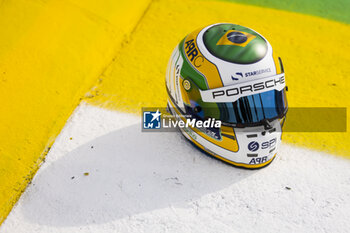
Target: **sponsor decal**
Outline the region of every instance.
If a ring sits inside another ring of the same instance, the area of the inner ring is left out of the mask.
[[[239,78],[236,78],[238,76],[243,77],[243,74],[241,72],[237,72],[235,73],[236,77],[233,77],[235,76],[231,75],[232,80],[239,80]]]
[[[191,88],[191,84],[189,80],[185,79],[183,82],[183,86],[186,91],[189,91]]]
[[[274,138],[272,139],[261,143],[261,149],[268,149],[272,147],[276,146],[277,140],[277,138]],[[249,163],[250,164],[258,164],[262,163],[267,162],[267,156],[263,156],[263,157],[252,158]],[[253,141],[248,144],[248,148],[249,150],[254,152],[258,150],[259,148],[260,147],[258,142],[254,141]]]
[[[189,128],[183,128],[183,129],[189,136],[195,140],[197,140],[197,137],[196,134],[193,132],[194,131]]]
[[[272,147],[276,146],[277,140],[277,138],[273,138],[273,139],[261,143],[261,149],[268,149]],[[248,144],[248,149],[253,152],[258,150],[260,146],[258,142],[254,141],[253,141]]]
[[[261,145],[261,149],[267,149],[275,146],[277,142],[277,140],[278,139],[274,138],[270,140],[262,143]]]
[[[248,163],[251,164],[260,164],[266,162],[267,162],[267,156],[263,156],[265,157],[252,158],[250,162]]]
[[[259,148],[259,143],[255,141],[253,141],[248,144],[248,149],[253,152],[258,150]]]
[[[262,69],[250,72],[246,72],[245,75],[245,77],[253,76],[255,75],[259,75],[265,73],[271,72],[271,69],[269,68],[265,68],[267,69]]]
[[[206,90],[200,90],[201,97],[204,102],[233,102],[244,96],[248,96],[268,91],[272,90],[276,90],[281,91],[285,86],[285,78],[284,74],[280,74],[274,76],[263,78],[228,86],[214,89]]]
[[[194,43],[194,39],[191,39],[191,40],[184,42],[186,43],[185,50],[187,56],[192,63],[194,59],[199,53],[198,52],[198,50],[196,47],[196,44]]]

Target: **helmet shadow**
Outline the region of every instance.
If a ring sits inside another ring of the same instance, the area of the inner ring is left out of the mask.
[[[142,133],[138,123],[97,138],[75,149],[53,163],[43,166],[24,195],[27,201],[26,205],[20,207],[26,217],[32,221],[39,224],[61,226],[72,226],[102,223],[171,206],[180,206],[184,208],[191,202],[202,196],[224,189],[259,171],[253,171],[238,169],[206,156],[191,145],[187,143],[180,133]]]

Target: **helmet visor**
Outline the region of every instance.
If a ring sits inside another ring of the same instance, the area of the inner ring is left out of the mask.
[[[237,101],[228,103],[217,103],[220,111],[220,119],[223,123],[227,123],[245,126],[248,125],[256,125],[267,120],[271,121],[277,118],[282,118],[286,113],[288,107],[287,103],[285,90],[278,91],[276,90],[273,90],[262,93],[256,94],[249,96],[239,98]]]
[[[222,121],[222,123],[232,124],[238,127],[245,127],[250,126],[263,125],[266,120],[271,121],[278,118],[283,118],[287,111],[288,107],[286,96],[285,89],[279,90],[271,90],[264,92],[242,97],[233,102],[221,102],[217,103],[211,102],[204,102],[201,97],[199,89],[194,84],[193,87],[189,92],[187,92],[189,103],[185,106],[187,114],[191,115],[195,118],[201,119],[214,118]]]

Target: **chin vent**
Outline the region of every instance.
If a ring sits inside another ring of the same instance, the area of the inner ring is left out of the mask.
[[[276,128],[273,128],[269,130],[269,133],[275,132],[276,130]]]

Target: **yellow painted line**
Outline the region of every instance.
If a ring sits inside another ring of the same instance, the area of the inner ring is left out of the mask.
[[[157,1],[153,3],[129,42],[120,52],[119,59],[114,62],[101,77],[103,81],[97,89],[98,95],[88,101],[93,104],[109,108],[131,112],[139,112],[142,106],[166,106],[165,78],[166,66],[173,49],[187,34],[201,27],[218,22],[232,22],[253,28],[267,37],[275,50],[283,59],[286,72],[286,79],[289,87],[288,98],[290,107],[350,107],[350,82],[346,80],[350,70],[350,41],[350,26],[345,24],[316,17],[278,10],[224,2],[202,1],[170,1]],[[284,142],[287,142],[350,157],[350,133],[287,133],[283,135]],[[301,119],[300,124],[304,124]]]
[[[61,0],[39,1],[12,0],[0,2],[0,26],[1,30],[0,43],[0,175],[0,223],[3,221],[38,168],[50,146],[81,99],[108,65],[121,47],[122,41],[128,38],[149,4],[149,0],[110,1],[106,0],[77,0],[65,1]]]

